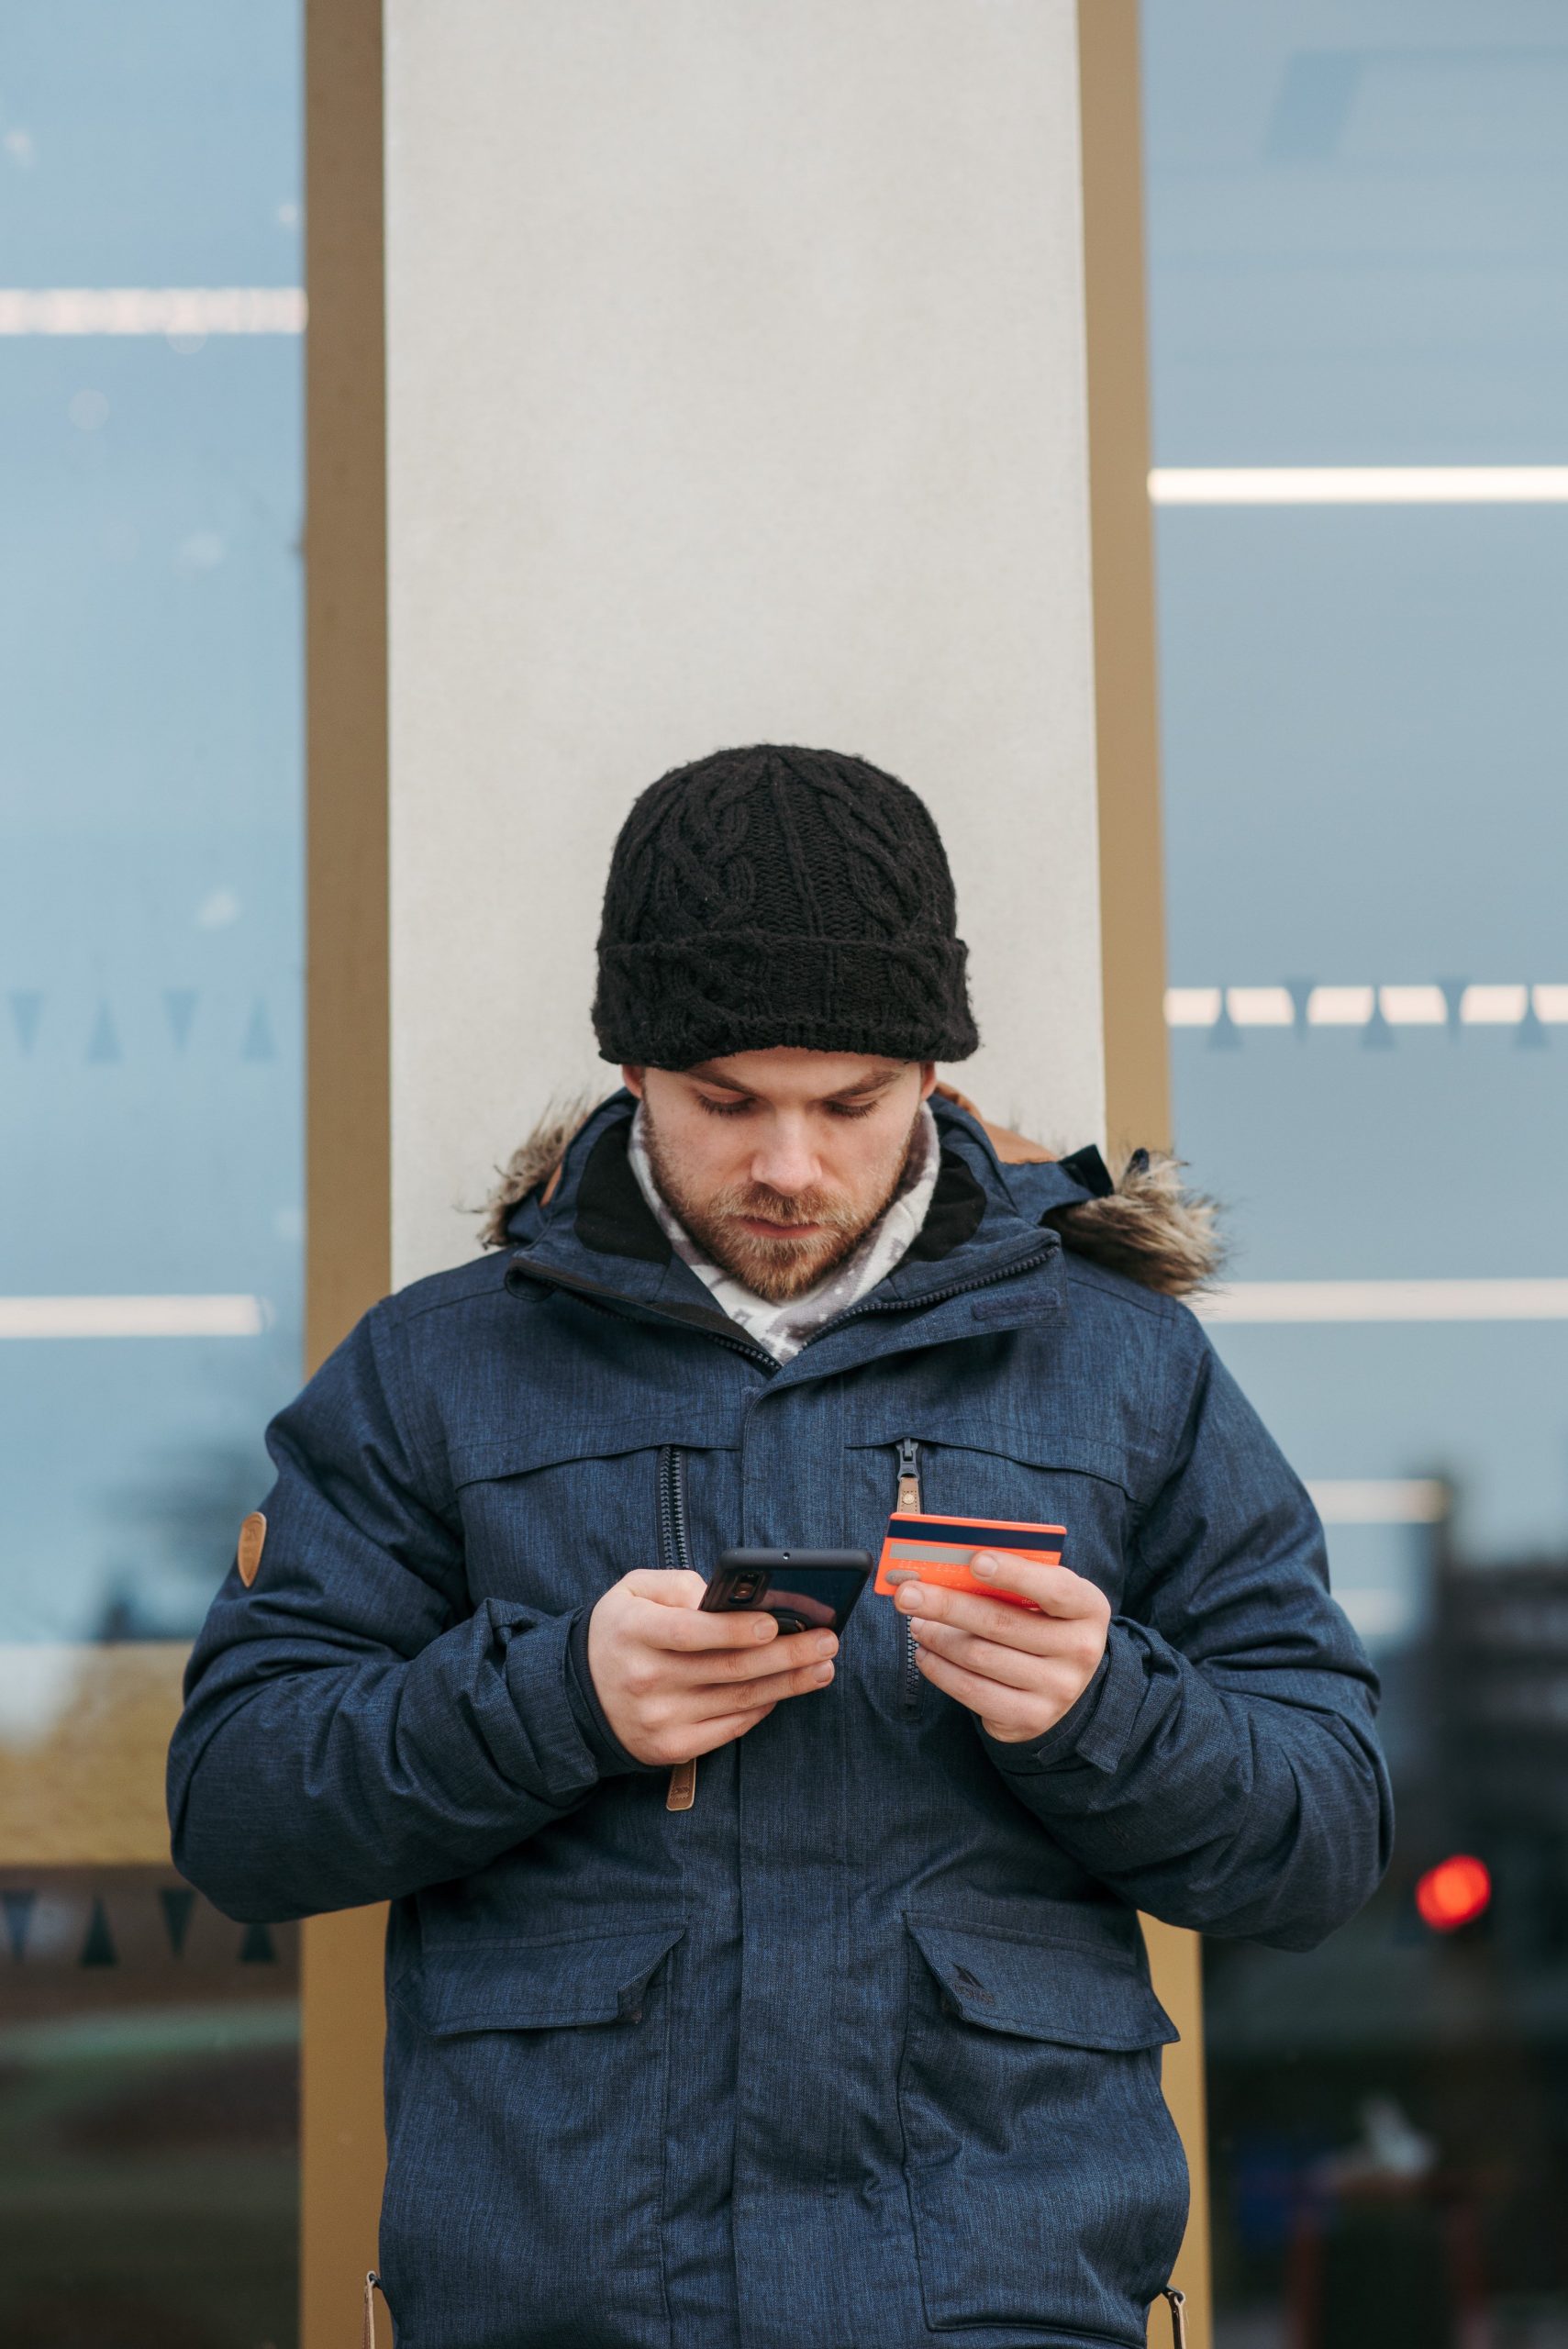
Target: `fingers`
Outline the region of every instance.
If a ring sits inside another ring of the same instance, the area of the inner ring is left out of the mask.
[[[672,1751],[668,1758],[672,1763],[697,1758],[743,1735],[768,1716],[773,1709],[771,1703],[753,1709],[722,1714],[692,1727],[684,1739],[684,1751],[677,1754]]]
[[[617,1587],[625,1593],[651,1600],[666,1609],[693,1609],[699,1608],[706,1586],[702,1576],[692,1570],[636,1569],[622,1576]]]
[[[1050,1722],[1041,1720],[1041,1698],[984,1678],[926,1649],[920,1649],[918,1662],[922,1675],[980,1717],[992,1732],[1017,1741],[1041,1734]]]
[[[1105,1624],[1109,1619],[1109,1603],[1095,1585],[1062,1568],[1040,1568],[1019,1564],[1019,1576],[1051,1577],[1072,1586],[1071,1593],[1053,1592],[1056,1602],[1047,1613],[1037,1614],[1006,1602],[912,1580],[897,1587],[894,1605],[904,1615],[945,1622],[984,1636],[1006,1646],[1041,1655],[1062,1653],[1064,1632],[1071,1627]],[[1033,1598],[1036,1594],[1032,1585],[1026,1592],[1021,1579],[1006,1585]]]
[[[1006,1602],[913,1581],[900,1586],[894,1599],[896,1609],[907,1618],[944,1623],[1036,1655],[1054,1653],[1061,1643],[1062,1632],[1055,1619],[1037,1615]]]
[[[629,1594],[627,1621],[632,1635],[654,1646],[678,1653],[691,1653],[729,1648],[747,1651],[775,1641],[779,1635],[776,1620],[770,1614],[756,1612],[704,1613],[684,1598],[668,1598],[656,1588]],[[683,1581],[695,1584],[699,1597],[706,1586],[699,1576],[682,1575],[670,1571],[627,1577],[628,1583],[645,1580],[651,1584]]]
[[[1038,1704],[1040,1698],[1065,1711],[1088,1683],[1098,1659],[1084,1643],[1071,1656],[1025,1656],[1015,1647],[998,1647],[993,1640],[977,1640],[973,1631],[952,1631],[944,1623],[921,1623],[917,1618],[910,1627],[922,1656],[940,1656],[998,1695],[1004,1689],[1022,1689]]]
[[[696,1759],[741,1736],[763,1720],[774,1709],[770,1704],[742,1711],[732,1710],[702,1722],[673,1722],[655,1731],[649,1731],[637,1751],[638,1758],[657,1766],[672,1766]]]
[[[1104,1596],[1095,1584],[1060,1565],[1037,1565],[1014,1553],[977,1551],[970,1558],[971,1570],[979,1579],[994,1582],[997,1588],[1013,1591],[1029,1599],[1049,1615],[1061,1618],[1096,1613],[1106,1606]]]
[[[942,1656],[982,1679],[994,1679],[1007,1689],[1039,1689],[1050,1677],[1051,1665],[1035,1652],[1004,1646],[996,1640],[981,1640],[971,1631],[954,1631],[951,1623],[933,1623],[917,1616],[910,1621],[917,1646],[931,1656]],[[1063,1683],[1072,1669],[1063,1662]]]
[[[737,1611],[722,1614],[706,1614],[635,1602],[627,1625],[632,1636],[669,1658],[667,1668],[695,1683],[742,1682],[793,1670],[805,1664],[830,1659],[838,1652],[838,1639],[832,1632],[813,1631],[780,1635],[776,1620],[769,1614]]]
[[[896,1609],[907,1619],[943,1623],[1024,1653],[1039,1656],[1058,1653],[1070,1631],[1061,1619],[1035,1614],[1003,1601],[918,1583],[901,1585],[894,1598]]]
[[[773,1675],[787,1676],[801,1669],[830,1662],[838,1652],[839,1641],[833,1633],[815,1631],[784,1635],[751,1647],[703,1651],[673,1658],[670,1668],[694,1685],[735,1686]]]
[[[831,1662],[815,1662],[748,1686],[744,1705],[739,1705],[733,1685],[685,1688],[667,1700],[644,1706],[641,1725],[654,1760],[674,1762],[699,1755],[752,1728],[785,1698],[807,1695],[828,1686],[835,1675]]]
[[[784,1672],[773,1674],[747,1685],[743,1699],[734,1683],[700,1685],[682,1693],[682,1709],[691,1708],[695,1718],[703,1719],[714,1714],[735,1710],[739,1705],[762,1705],[768,1709],[784,1698],[808,1694],[830,1685],[836,1669],[830,1661],[814,1660]]]

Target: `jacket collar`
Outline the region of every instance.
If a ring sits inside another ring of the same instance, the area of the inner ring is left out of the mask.
[[[548,1208],[534,1194],[513,1209],[506,1227],[516,1250],[506,1278],[510,1288],[546,1284],[609,1308],[680,1324],[752,1354],[771,1374],[815,1375],[878,1353],[1012,1325],[1060,1308],[1063,1296],[1058,1235],[1040,1222],[1044,1210],[1095,1196],[1092,1170],[1071,1161],[1004,1169],[977,1119],[939,1096],[931,1100],[943,1152],[936,1192],[919,1239],[870,1297],[817,1334],[782,1372],[713,1303],[710,1293],[673,1252],[637,1186],[625,1149],[636,1101],[623,1087],[600,1106],[571,1142]],[[1021,1202],[1006,1177],[1029,1177]]]

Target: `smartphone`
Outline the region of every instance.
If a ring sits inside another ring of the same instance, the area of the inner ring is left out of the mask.
[[[784,1634],[821,1628],[840,1633],[871,1575],[873,1561],[869,1551],[800,1549],[735,1549],[723,1553],[700,1604],[704,1612],[760,1611],[773,1614]]]

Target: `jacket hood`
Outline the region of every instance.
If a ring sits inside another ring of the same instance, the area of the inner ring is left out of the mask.
[[[1069,1251],[1165,1296],[1187,1297],[1215,1280],[1224,1261],[1215,1199],[1187,1188],[1180,1179],[1184,1162],[1171,1152],[1136,1150],[1108,1169],[1093,1145],[1066,1157],[984,1119],[972,1102],[949,1085],[938,1085],[933,1108],[946,1101],[979,1129],[1002,1168],[1059,1165],[1084,1197],[1046,1208],[1039,1220],[1055,1228]],[[507,1228],[515,1209],[535,1192],[548,1203],[571,1142],[606,1097],[582,1096],[550,1107],[507,1162],[484,1208],[481,1236],[484,1247],[506,1247],[514,1235]]]

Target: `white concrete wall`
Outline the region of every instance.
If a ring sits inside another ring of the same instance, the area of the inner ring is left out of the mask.
[[[553,1091],[617,1082],[587,1025],[599,901],[612,836],[637,790],[670,766],[728,743],[774,738],[851,750],[893,770],[929,800],[953,862],[984,1049],[952,1074],[992,1112],[1067,1148],[1100,1135],[1103,1119],[1075,27],[1070,0],[386,0],[395,1274],[399,1283],[472,1251],[473,1223],[460,1214]]]

